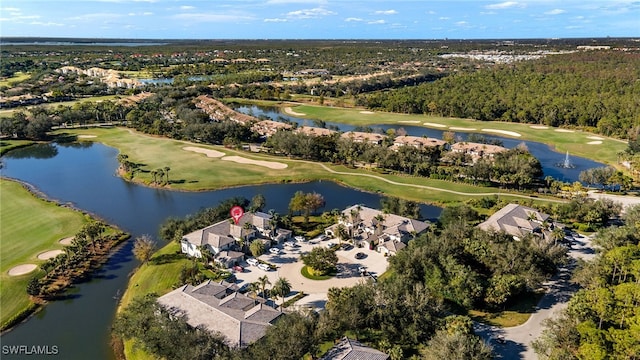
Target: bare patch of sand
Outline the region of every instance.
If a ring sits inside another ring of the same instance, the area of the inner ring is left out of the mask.
[[[79,135],[76,137],[81,138],[95,138],[98,136],[94,135]]]
[[[556,129],[553,131],[564,133],[572,133],[576,132],[574,130],[562,129]]]
[[[374,114],[374,112],[372,111],[360,111],[361,114]]]
[[[540,125],[531,125],[530,128],[535,129],[546,129],[550,128],[548,126]]]
[[[37,268],[37,265],[33,264],[24,264],[13,267],[8,272],[9,277],[10,276],[17,276],[27,274],[33,271]]]
[[[284,110],[285,113],[296,116],[304,116],[307,114],[294,111],[291,107],[285,107]]]
[[[41,260],[45,260],[53,258],[64,252],[61,250],[51,250],[39,254],[37,257],[37,258]]]
[[[587,136],[588,139],[595,140],[604,140],[604,138],[597,136]]]
[[[68,237],[60,240],[59,243],[63,245],[71,245],[71,244],[75,237],[73,235],[72,237]]]
[[[597,140],[597,141],[586,142],[588,143],[586,144],[593,145],[597,145],[602,144],[602,141]]]
[[[442,128],[447,127],[446,125],[435,123],[428,122],[424,122],[423,125],[427,126],[436,127]]]
[[[190,147],[184,147],[183,150],[190,151],[198,153],[205,154],[207,157],[216,158],[222,157],[226,155],[225,153],[219,151],[208,149],[198,147],[194,147],[188,146]]]
[[[416,123],[420,123],[420,121],[414,120],[401,120],[397,122],[402,123],[411,123],[415,124]]]
[[[449,129],[451,130],[468,131],[474,131],[478,129],[474,128],[458,127],[450,126]]]
[[[283,163],[266,161],[256,160],[251,159],[238,156],[225,156],[221,160],[232,161],[238,163],[256,165],[266,167],[272,169],[284,169],[288,167],[288,165]]]
[[[495,129],[481,129],[481,131],[485,132],[496,133],[510,136],[519,137],[522,135],[516,132],[503,130]]]

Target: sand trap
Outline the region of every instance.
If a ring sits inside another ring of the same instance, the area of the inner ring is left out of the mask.
[[[225,156],[221,160],[232,161],[238,163],[245,164],[249,164],[261,166],[266,167],[272,169],[284,169],[288,167],[288,165],[283,163],[266,161],[254,160],[238,156]]]
[[[225,156],[225,153],[219,151],[208,149],[196,147],[184,147],[183,150],[190,151],[198,153],[205,154],[207,157],[216,158]]]
[[[553,131],[564,133],[572,133],[576,132],[574,130],[562,129],[556,129]]]
[[[448,127],[446,125],[435,123],[428,122],[424,122],[423,125],[428,126],[437,127],[441,128]]]
[[[94,135],[79,135],[76,137],[81,138],[95,138],[98,136]]]
[[[503,130],[493,129],[481,129],[481,131],[485,132],[496,133],[510,136],[519,137],[522,135],[516,132]]]
[[[8,275],[11,276],[17,276],[27,274],[33,271],[37,268],[37,265],[33,264],[22,264],[24,265],[19,265],[12,268],[8,271]]]
[[[49,259],[54,258],[58,255],[64,252],[61,250],[50,250],[52,251],[47,251],[39,254],[37,257],[37,258],[41,260],[45,260]]]
[[[361,114],[374,114],[374,112],[372,111],[360,111]]]
[[[546,129],[550,128],[548,126],[540,125],[531,125],[530,128],[535,129]]]
[[[587,136],[588,139],[595,140],[604,140],[604,138],[596,136]]]
[[[63,245],[71,245],[71,244],[75,237],[73,235],[72,237],[68,237],[60,240],[59,243]]]
[[[598,141],[592,141],[587,143],[587,144],[592,145],[597,145],[602,144],[602,141],[596,140]]]
[[[420,123],[420,121],[414,120],[401,120],[397,122],[400,123],[411,123],[415,124],[416,123]]]
[[[458,127],[454,127],[453,126],[449,127],[450,130],[454,130],[467,131],[474,131],[478,129],[474,128]]]
[[[284,109],[285,113],[296,116],[304,116],[307,114],[294,111],[291,107],[285,107]]]

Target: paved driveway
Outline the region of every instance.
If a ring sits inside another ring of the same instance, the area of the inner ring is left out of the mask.
[[[343,287],[352,286],[362,281],[368,281],[370,276],[361,276],[358,268],[362,266],[366,267],[368,272],[377,277],[386,271],[388,264],[387,258],[378,252],[367,249],[353,247],[347,250],[337,250],[336,255],[338,256],[337,273],[335,277],[325,280],[310,280],[301,275],[303,265],[299,255],[309,252],[313,247],[328,245],[329,241],[308,241],[296,243],[297,247],[291,248],[280,245],[281,253],[277,255],[272,254],[268,252],[259,257],[260,260],[273,264],[278,268],[274,271],[263,271],[256,267],[246,264],[244,273],[236,273],[237,283],[240,287],[246,282],[253,282],[262,276],[267,275],[272,285],[280,277],[286,278],[291,284],[292,292],[289,297],[293,297],[300,291],[309,294],[294,304],[301,307],[325,308],[328,289],[332,287]],[[355,254],[359,252],[365,253],[366,257],[360,260],[355,259]],[[338,244],[338,241],[332,240],[330,241]]]

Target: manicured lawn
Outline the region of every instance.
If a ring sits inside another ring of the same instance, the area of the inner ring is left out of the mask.
[[[75,234],[87,220],[83,214],[34,197],[17,182],[5,180],[0,180],[0,243],[0,299],[1,308],[0,323],[4,322],[29,304],[29,300],[26,290],[26,284],[37,272],[20,276],[10,276],[6,273],[14,266],[27,263],[39,264],[44,261],[36,259],[38,254],[47,250],[62,249],[59,240]]]
[[[32,76],[29,73],[17,72],[14,76],[6,78],[0,80],[0,87],[8,86],[9,87],[24,81],[30,78]]]
[[[491,312],[480,310],[470,310],[468,314],[474,320],[495,326],[504,327],[511,327],[523,324],[528,320],[532,313],[536,311],[536,306],[544,294],[541,292],[531,294],[527,294],[519,298],[517,302],[503,310],[503,311]]]
[[[313,280],[325,280],[333,278],[336,275],[335,271],[332,273],[324,275],[316,275],[311,273],[309,267],[307,266],[303,266],[301,270],[301,274],[306,278]]]
[[[0,155],[2,155],[11,150],[14,149],[21,147],[27,146],[34,143],[34,141],[28,140],[1,140],[0,143]]]

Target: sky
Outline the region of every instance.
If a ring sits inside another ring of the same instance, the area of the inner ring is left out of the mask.
[[[621,37],[640,37],[640,0],[510,0],[506,1],[462,0],[201,0],[1,0],[0,5],[0,35],[6,36],[93,38],[184,39],[446,39],[540,38]]]

